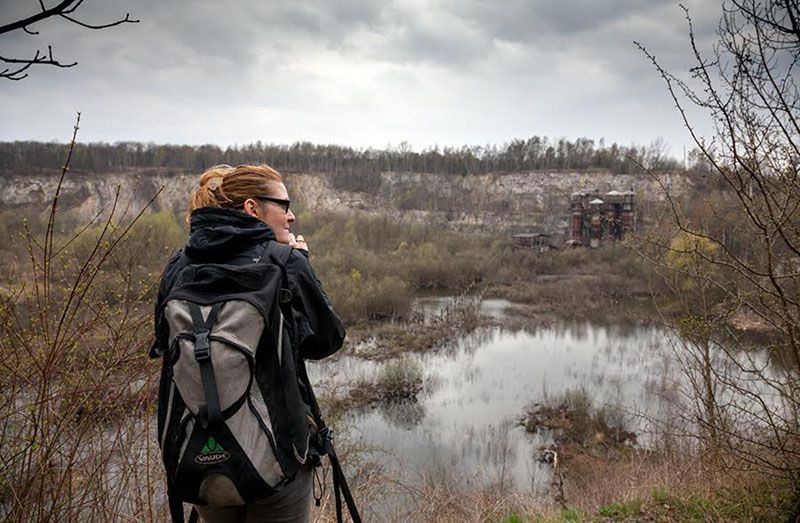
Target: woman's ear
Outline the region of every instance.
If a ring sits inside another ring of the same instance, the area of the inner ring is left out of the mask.
[[[253,198],[249,198],[244,201],[243,208],[246,213],[251,216],[255,218],[260,219],[260,209],[257,202]]]

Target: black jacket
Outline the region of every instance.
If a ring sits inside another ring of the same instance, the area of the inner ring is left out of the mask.
[[[227,263],[236,265],[255,262],[263,252],[264,243],[276,240],[273,231],[262,222],[238,210],[219,208],[203,208],[192,212],[190,237],[184,251],[193,263]],[[341,348],[346,333],[343,324],[331,307],[330,302],[308,261],[305,251],[294,250],[286,264],[286,268],[292,299],[291,303],[295,326],[292,336],[293,345],[299,355],[306,359],[321,359],[334,353]],[[155,341],[150,353],[150,357],[157,357],[165,351],[168,334],[163,316],[164,301],[179,272],[181,257],[179,252],[168,263],[162,275],[155,307]]]

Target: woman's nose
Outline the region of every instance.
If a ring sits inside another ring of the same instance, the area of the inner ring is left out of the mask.
[[[292,210],[290,208],[287,213],[287,218],[289,223],[295,222],[296,218]]]

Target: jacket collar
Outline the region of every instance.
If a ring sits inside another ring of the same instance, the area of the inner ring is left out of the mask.
[[[240,210],[235,209],[204,207],[192,212],[190,220],[190,236],[185,251],[190,258],[208,262],[221,261],[232,257],[241,252],[270,240],[276,240],[272,229],[262,222]]]

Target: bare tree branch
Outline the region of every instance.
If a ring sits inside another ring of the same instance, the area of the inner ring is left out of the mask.
[[[78,0],[64,0],[50,9],[45,8],[44,4],[40,2],[41,10],[40,12],[25,18],[15,21],[3,26],[0,26],[0,35],[20,29],[32,24],[64,12],[68,8]]]
[[[97,24],[86,23],[70,15],[83,4],[83,0],[64,0],[50,8],[46,7],[43,0],[39,0],[40,12],[15,21],[0,27],[0,35],[14,31],[21,30],[30,35],[39,35],[38,31],[31,30],[29,26],[43,20],[54,17],[59,17],[87,29],[100,30],[128,23],[136,23],[140,21],[131,18],[128,12],[124,18],[109,23]],[[0,61],[9,64],[20,64],[14,67],[10,67],[0,70],[0,78],[15,81],[23,80],[28,77],[28,69],[35,65],[48,65],[63,68],[74,67],[78,62],[63,63],[53,58],[52,48],[49,44],[47,54],[37,50],[33,58],[11,58],[0,56]]]
[[[16,81],[26,78],[28,74],[22,74],[33,65],[50,65],[62,68],[69,68],[77,65],[77,62],[66,64],[59,62],[53,58],[51,46],[48,46],[48,51],[47,55],[41,53],[37,50],[35,56],[31,59],[13,59],[0,56],[0,61],[11,64],[23,64],[19,67],[15,68],[7,68],[0,71],[0,78],[4,78]]]
[[[117,21],[105,24],[94,25],[83,22],[80,21],[67,15],[61,14],[61,18],[63,18],[83,27],[95,30],[103,29],[123,24],[124,23],[138,23],[140,20],[132,20],[130,17],[130,13],[126,13],[125,18]]]

